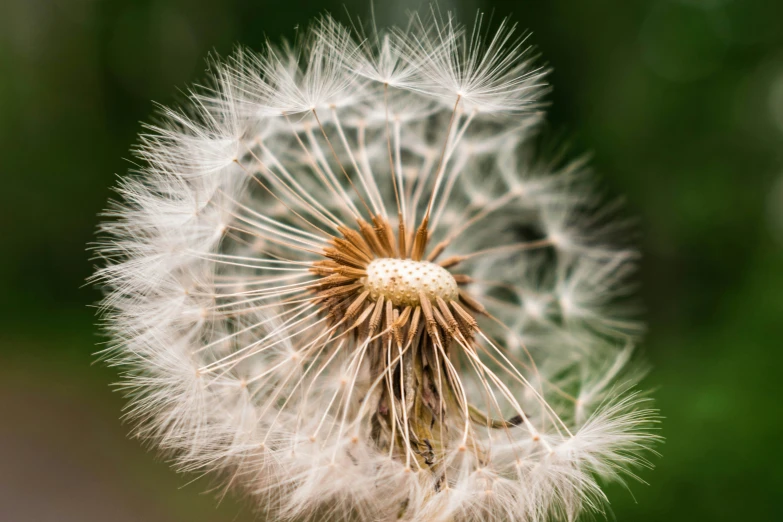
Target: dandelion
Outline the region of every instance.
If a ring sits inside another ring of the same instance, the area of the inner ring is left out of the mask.
[[[634,373],[625,370],[641,328],[631,307],[634,254],[624,239],[628,228],[592,187],[584,163],[542,159],[531,147],[540,125],[545,73],[507,22],[490,35],[480,17],[471,29],[437,13],[426,20],[415,17],[407,30],[350,30],[324,16],[295,45],[269,46],[262,54],[240,50],[227,60],[212,60],[209,83],[191,92],[183,109],[163,109],[159,124],[147,128],[136,151],[144,166],[119,183],[119,200],[109,208],[96,251],[105,262],[93,278],[107,290],[101,309],[111,340],[103,357],[124,370],[121,386],[131,400],[127,414],[137,433],[169,455],[178,470],[213,474],[228,489],[244,491],[273,520],[532,521],[575,518],[582,512],[604,512],[606,500],[597,480],[632,478],[657,438],[651,431],[657,416],[631,388]]]

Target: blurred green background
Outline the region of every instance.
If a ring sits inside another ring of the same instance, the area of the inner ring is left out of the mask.
[[[568,0],[441,1],[441,7],[455,7],[467,21],[479,7],[507,15],[533,31],[532,40],[553,67],[550,121],[569,138],[575,151],[589,150],[608,194],[626,194],[630,212],[638,216],[644,257],[641,275],[650,328],[643,350],[654,368],[646,382],[666,419],[662,430],[667,440],[655,470],[641,473],[651,483],[609,488],[614,518],[621,521],[708,521],[783,520],[782,400],[783,352],[783,2],[768,0]],[[297,26],[326,9],[345,20],[343,2],[321,0],[251,1],[225,0],[1,0],[0,9],[0,271],[0,522],[184,521],[249,521],[252,513],[230,497],[217,506],[207,481],[177,475],[132,439],[118,419],[123,402],[109,387],[116,373],[93,363],[98,337],[90,304],[99,297],[94,289],[82,286],[93,268],[85,250],[117,175],[128,170],[128,149],[155,102],[174,102],[178,91],[202,77],[208,52],[228,53],[236,42],[260,49],[265,37],[292,36]],[[399,22],[417,2],[376,2],[380,22]],[[368,2],[351,0],[344,4],[353,15],[368,15]]]

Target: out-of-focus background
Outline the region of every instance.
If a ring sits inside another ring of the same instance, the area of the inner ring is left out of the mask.
[[[638,216],[644,259],[640,277],[650,326],[644,350],[653,370],[647,380],[665,417],[663,457],[640,477],[651,483],[609,488],[613,518],[619,521],[783,521],[781,444],[783,439],[783,131],[783,2],[767,0],[490,0],[440,1],[441,8],[456,8],[467,22],[480,7],[532,29],[531,40],[553,67],[550,120],[579,151],[589,150],[608,194],[626,194],[629,211]],[[236,42],[260,49],[266,38],[293,37],[297,27],[325,9],[346,20],[341,0],[1,0],[0,5],[0,455],[0,522],[252,521],[251,512],[229,496],[217,507],[209,482],[175,474],[127,434],[119,419],[123,401],[109,386],[118,375],[93,361],[99,337],[91,304],[99,298],[96,290],[82,285],[93,267],[85,250],[117,176],[128,169],[129,148],[155,102],[175,102],[178,91],[203,77],[208,52],[229,53]],[[376,0],[378,22],[401,22],[417,2]],[[351,15],[368,16],[370,4],[363,0],[344,1]]]

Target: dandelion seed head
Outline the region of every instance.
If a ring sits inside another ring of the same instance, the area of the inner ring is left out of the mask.
[[[103,323],[111,340],[102,357],[123,370],[121,388],[131,400],[126,415],[134,423],[136,435],[153,443],[183,472],[210,473],[251,497],[260,511],[277,520],[535,521],[576,518],[582,512],[601,512],[606,500],[597,480],[633,478],[655,442],[656,413],[633,388],[632,350],[641,333],[630,282],[636,257],[616,205],[606,203],[593,187],[583,162],[540,157],[531,146],[541,126],[545,73],[507,21],[492,34],[481,16],[471,28],[433,10],[427,18],[414,15],[408,29],[347,28],[323,16],[292,45],[268,44],[260,54],[242,48],[226,59],[211,58],[208,81],[189,92],[181,109],[162,109],[158,122],[145,128],[135,152],[143,165],[120,182],[95,249],[102,262],[93,279],[104,288]]]

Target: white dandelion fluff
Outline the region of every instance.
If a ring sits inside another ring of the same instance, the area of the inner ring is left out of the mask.
[[[582,162],[541,161],[530,146],[540,125],[545,73],[507,22],[490,35],[480,19],[471,29],[440,15],[414,20],[407,30],[351,31],[325,16],[294,46],[269,46],[260,54],[240,49],[228,60],[213,60],[208,84],[191,92],[183,109],[163,109],[161,120],[143,134],[136,153],[145,165],[120,182],[118,199],[107,212],[96,251],[103,262],[93,279],[107,290],[102,307],[111,342],[103,357],[124,370],[122,381],[137,434],[169,454],[178,470],[210,473],[256,500],[257,507],[275,520],[537,521],[572,520],[583,512],[603,512],[606,502],[597,480],[632,477],[658,437],[651,431],[657,416],[630,387],[631,374],[624,370],[641,329],[629,301],[634,260],[613,207],[602,205]]]

